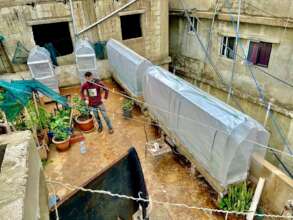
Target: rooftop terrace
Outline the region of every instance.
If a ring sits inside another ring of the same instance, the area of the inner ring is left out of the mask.
[[[107,111],[112,120],[115,132],[111,136],[106,129],[101,133],[95,132],[85,134],[85,143],[88,151],[84,154],[80,153],[79,143],[72,145],[69,151],[62,153],[56,151],[55,148],[51,148],[49,158],[45,168],[45,178],[79,186],[96,174],[110,165],[129,149],[132,145],[135,147],[140,158],[148,190],[151,199],[165,202],[182,203],[202,207],[206,207],[215,208],[212,198],[212,190],[201,177],[195,177],[190,174],[190,170],[181,164],[171,153],[163,155],[159,158],[153,158],[149,153],[146,157],[145,152],[146,137],[144,128],[145,126],[149,141],[156,138],[155,129],[143,122],[147,119],[140,113],[139,109],[135,109],[133,120],[127,120],[122,117],[121,111],[122,97],[115,94],[111,94],[106,104]],[[164,205],[152,204],[151,215],[152,219],[222,219],[221,216],[210,215],[201,211],[182,208],[176,208]],[[56,193],[61,199],[66,197],[72,191],[59,185],[54,185]],[[62,94],[79,94],[79,87],[74,87],[61,90]],[[119,90],[119,86],[108,80],[106,84],[111,89]],[[48,187],[51,195],[53,193],[53,189],[50,183]]]

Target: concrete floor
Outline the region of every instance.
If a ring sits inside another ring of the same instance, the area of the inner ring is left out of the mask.
[[[104,126],[104,131],[100,134],[96,132],[85,134],[87,151],[86,154],[80,154],[79,143],[72,146],[69,151],[61,153],[56,151],[54,147],[51,147],[49,159],[45,167],[45,174],[47,178],[75,185],[80,185],[117,159],[122,154],[126,152],[131,146],[135,147],[140,158],[148,190],[151,199],[167,202],[182,203],[195,206],[215,208],[212,202],[210,189],[204,181],[191,176],[187,168],[178,163],[171,153],[164,155],[160,158],[152,158],[150,154],[145,158],[145,147],[146,140],[143,120],[145,120],[144,116],[136,108],[134,114],[134,120],[125,120],[121,114],[121,105],[123,98],[116,94],[110,93],[109,99],[105,103],[110,117],[112,121],[115,133],[111,135],[107,132],[106,126]],[[192,210],[184,208],[177,208],[166,205],[162,205],[152,204],[151,219],[159,220],[172,219],[176,220],[207,219],[223,219],[222,217],[213,215],[196,210]],[[70,191],[64,187],[56,185],[54,187],[57,194],[61,198],[67,195]],[[148,125],[145,126],[150,140],[154,137],[154,130]],[[68,94],[78,93],[79,88],[69,89],[62,92]],[[118,86],[110,82],[106,84],[112,89],[119,90]],[[52,193],[52,185],[48,184],[49,191]]]

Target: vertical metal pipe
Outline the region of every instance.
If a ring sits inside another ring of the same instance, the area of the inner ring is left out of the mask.
[[[236,37],[236,41],[234,46],[233,55],[233,63],[231,76],[230,83],[230,87],[228,96],[227,101],[228,104],[230,99],[230,98],[233,91],[233,83],[235,70],[237,58],[238,49],[239,37],[240,20],[241,10],[242,0],[238,0],[238,15],[237,22]]]
[[[266,127],[268,119],[270,115],[270,112],[272,103],[270,101],[267,108],[265,119],[264,122],[264,127]]]

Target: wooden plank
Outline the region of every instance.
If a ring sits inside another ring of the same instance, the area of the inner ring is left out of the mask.
[[[253,197],[251,205],[249,211],[249,213],[246,218],[248,220],[252,220],[254,219],[254,215],[255,215],[258,204],[262,193],[265,181],[265,179],[263,178],[259,178],[259,180]]]

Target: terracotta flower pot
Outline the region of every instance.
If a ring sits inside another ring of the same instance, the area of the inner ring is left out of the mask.
[[[79,116],[77,116],[75,117],[75,121],[77,124],[79,129],[84,132],[91,132],[94,128],[94,123],[92,115],[91,118],[84,120]]]
[[[63,152],[63,151],[67,151],[70,147],[70,135],[66,140],[62,141],[59,141],[55,140],[55,137],[53,137],[52,141],[56,146],[57,150]]]

